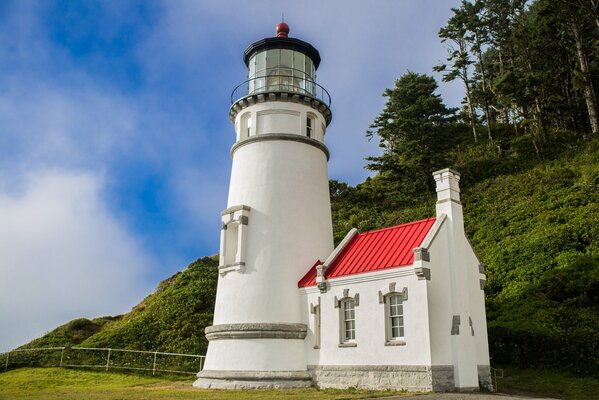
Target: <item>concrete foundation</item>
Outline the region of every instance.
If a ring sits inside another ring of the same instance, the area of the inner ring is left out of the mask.
[[[204,370],[197,374],[198,378],[192,385],[197,388],[212,389],[241,390],[248,389],[277,389],[306,388],[312,386],[312,379],[311,374],[306,371],[216,371]]]
[[[431,391],[450,391],[455,390],[453,379],[453,366],[385,366],[364,365],[360,366],[309,366],[308,369],[316,386],[323,388],[337,388],[342,389],[352,387],[361,389],[382,390]]]
[[[488,365],[478,365],[478,373],[479,385],[480,387],[490,391],[494,390],[493,389],[493,385],[491,371],[491,367]]]

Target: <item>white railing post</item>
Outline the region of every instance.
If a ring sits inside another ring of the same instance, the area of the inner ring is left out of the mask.
[[[152,375],[154,376],[156,371],[156,365],[157,353],[155,350],[154,354],[153,363]]]
[[[60,360],[59,367],[62,367],[63,363],[63,360],[65,348],[64,346],[61,351],[61,355]]]
[[[7,352],[6,356],[5,371],[7,371],[9,363],[9,360],[10,352],[11,351]]]
[[[112,348],[111,350],[109,347],[108,352],[106,366],[106,371],[108,371],[109,367],[111,352]]]

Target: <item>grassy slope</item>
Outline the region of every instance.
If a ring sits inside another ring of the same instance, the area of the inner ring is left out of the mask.
[[[474,246],[487,267],[488,283],[486,290],[491,352],[495,363],[518,365],[522,367],[538,365],[562,368],[585,374],[599,374],[599,187],[595,186],[599,179],[599,152],[594,143],[577,152],[536,166],[530,170],[486,180],[473,186],[465,193],[466,225]]]
[[[241,398],[255,400],[281,399],[282,391],[272,390],[248,391],[224,391],[192,389],[191,385],[193,378],[187,377],[172,377],[164,378],[116,373],[73,370],[69,369],[48,368],[46,369],[19,369],[0,374],[0,400],[34,399],[39,400],[73,400],[77,399],[98,400],[126,400],[183,399],[225,400]],[[334,390],[300,389],[284,391],[284,397],[290,400],[311,399],[320,400],[372,398],[400,394],[396,392],[390,392],[355,390]]]
[[[85,318],[76,319],[62,325],[41,337],[34,340],[19,348],[63,347],[61,346],[78,345],[91,336],[97,333],[107,325],[122,318],[120,315],[115,317],[101,317],[90,320]]]
[[[540,395],[552,398],[557,398],[569,400],[597,400],[599,391],[599,379],[591,377],[582,377],[569,373],[532,369],[526,370],[506,369],[503,378],[498,379],[498,391],[502,393],[525,396],[531,396]]]
[[[82,346],[97,347],[105,347],[198,354],[206,354],[207,342],[204,336],[204,327],[212,325],[217,276],[217,259],[213,257],[204,257],[193,262],[183,271],[162,282],[154,292],[146,298],[130,312],[117,321],[108,325],[99,332],[82,342]]]

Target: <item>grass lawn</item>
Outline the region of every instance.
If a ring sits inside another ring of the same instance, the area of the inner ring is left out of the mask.
[[[543,370],[517,370],[508,368],[504,370],[504,378],[499,378],[497,384],[499,392],[516,395],[543,395],[549,397],[570,400],[595,400],[599,399],[599,378],[585,377],[579,377],[575,375],[564,372],[549,371]]]
[[[212,400],[245,399],[256,400],[279,399],[293,400],[295,399],[340,400],[360,399],[402,394],[397,392],[392,392],[357,390],[329,390],[307,389],[284,390],[226,391],[192,389],[193,376],[156,377],[132,374],[53,368],[24,368],[0,373],[0,400],[34,399],[39,400],[101,400],[207,399]]]

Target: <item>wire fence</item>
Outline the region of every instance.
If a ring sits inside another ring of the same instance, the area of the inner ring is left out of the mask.
[[[43,348],[19,349],[4,353],[0,353],[0,371],[25,367],[63,367],[88,368],[110,370],[122,370],[151,371],[153,375],[161,373],[195,374],[203,369],[205,356],[187,354],[104,348],[70,347],[50,347]]]

